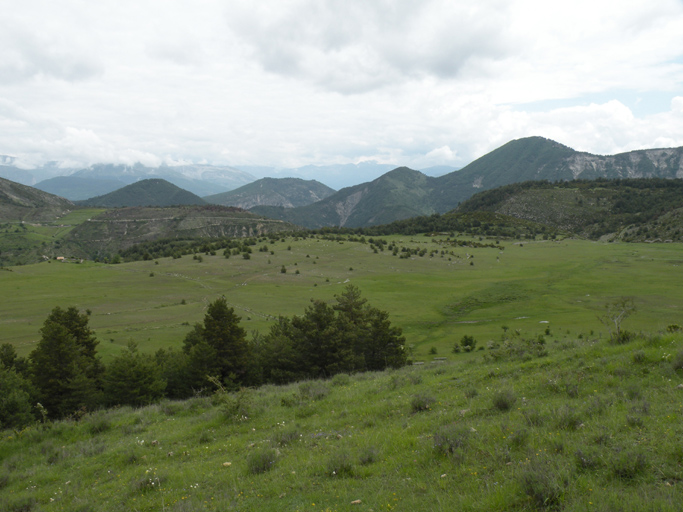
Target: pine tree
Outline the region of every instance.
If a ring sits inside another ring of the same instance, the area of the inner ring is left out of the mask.
[[[138,406],[147,405],[156,401],[162,397],[166,384],[161,375],[161,369],[153,357],[149,355],[139,353],[135,342],[130,342],[125,350],[108,365],[104,383],[105,402],[109,405],[127,405]]]
[[[102,380],[104,369],[96,354],[97,340],[88,325],[88,315],[79,313],[76,308],[70,307],[66,311],[56,306],[45,321],[41,331],[41,340],[29,356],[32,381],[37,390],[39,399],[51,417],[61,418],[83,409],[91,410],[101,403]]]

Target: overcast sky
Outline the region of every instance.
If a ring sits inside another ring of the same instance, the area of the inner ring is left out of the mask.
[[[25,167],[55,160],[72,167],[101,162],[158,164],[199,163],[293,167],[311,164],[357,163],[369,159],[418,169],[434,165],[461,166],[514,138],[542,135],[579,150],[606,155],[641,148],[683,146],[683,3],[679,0],[576,0],[568,3],[543,0],[208,0],[176,1],[0,0],[0,154],[15,156]]]

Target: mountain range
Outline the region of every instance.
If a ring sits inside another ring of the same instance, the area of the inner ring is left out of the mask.
[[[594,155],[577,151],[551,140],[540,137],[529,137],[512,141],[458,170],[439,177],[431,177],[407,168],[399,168],[389,172],[371,182],[345,188],[319,202],[306,206],[291,209],[259,206],[251,208],[253,212],[291,222],[309,228],[329,226],[356,227],[377,225],[414,216],[448,212],[479,191],[492,189],[505,185],[531,180],[561,181],[578,179],[613,178],[683,178],[683,148],[641,150],[609,156]]]
[[[123,187],[104,195],[77,202],[83,206],[88,206],[108,208],[143,206],[154,206],[158,207],[186,205],[203,205],[207,202],[198,196],[163,179],[145,179]]]
[[[207,203],[229,206],[234,206],[247,209],[257,206],[275,206],[289,208],[299,207],[320,201],[333,194],[335,190],[315,180],[303,180],[299,178],[263,178],[235,190],[203,197]]]

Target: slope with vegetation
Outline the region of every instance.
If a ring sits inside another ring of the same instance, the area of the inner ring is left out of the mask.
[[[510,185],[475,195],[458,208],[457,212],[476,212],[487,211],[539,223],[551,228],[575,233],[595,239],[603,236],[629,241],[657,240],[662,241],[683,241],[683,224],[680,219],[683,208],[683,181],[676,179],[653,179],[581,180],[556,183],[542,182],[528,182]]]
[[[136,244],[172,237],[177,240],[252,236],[292,229],[293,226],[281,221],[263,218],[236,208],[216,206],[186,206],[182,207],[152,208],[137,207],[109,210],[75,227],[64,240],[63,247],[78,255],[84,255],[92,259],[110,258],[120,251]]]
[[[256,206],[272,206],[290,208],[305,206],[324,199],[334,193],[333,189],[315,180],[305,180],[297,178],[263,178],[234,190],[204,197],[205,201],[211,204],[215,204],[238,207],[244,209],[249,209]]]

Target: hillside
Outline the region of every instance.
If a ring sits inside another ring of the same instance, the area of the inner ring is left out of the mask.
[[[142,206],[158,207],[186,205],[200,205],[207,204],[204,200],[192,193],[180,188],[164,179],[146,179],[118,189],[102,196],[95,197],[79,202],[82,206],[112,208]]]
[[[59,176],[38,182],[34,187],[40,190],[66,198],[72,201],[86,200],[98,196],[107,194],[125,186],[125,183],[118,180],[87,178],[72,176]]]
[[[9,222],[28,222],[51,221],[65,214],[76,207],[73,203],[65,199],[6,179],[0,178],[0,221]]]
[[[260,235],[285,230],[291,230],[294,226],[278,220],[266,219],[237,208],[214,206],[180,206],[178,207],[133,207],[110,210],[92,218],[75,227],[64,239],[62,243],[63,250],[94,259],[108,258],[120,251],[138,243],[147,242],[165,238],[188,239],[222,237],[238,237]]]
[[[310,228],[329,226],[355,227],[377,225],[414,216],[448,212],[476,193],[506,185],[531,180],[561,181],[578,179],[613,178],[670,178],[683,177],[683,148],[644,150],[609,156],[602,156],[579,152],[551,140],[540,137],[529,137],[512,141],[454,172],[435,178],[404,168],[394,170],[371,182],[343,189],[320,203],[290,210],[256,207],[258,213],[286,220]]]
[[[510,185],[479,193],[460,205],[456,212],[479,212],[486,211],[535,222],[557,229],[576,233],[594,239],[605,236],[626,241],[683,241],[683,181],[676,179],[640,179],[606,180],[581,180],[556,183],[542,182],[528,182]]]
[[[234,190],[204,197],[205,202],[226,206],[233,206],[245,209],[249,209],[255,206],[272,206],[290,208],[304,206],[322,200],[334,193],[333,189],[315,180],[304,180],[297,178],[263,178]]]

